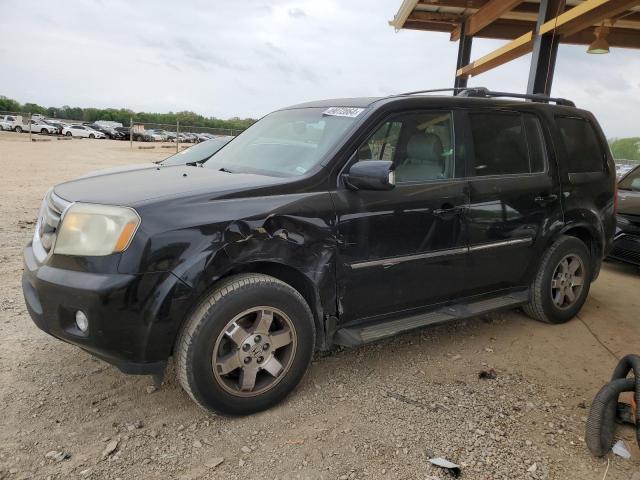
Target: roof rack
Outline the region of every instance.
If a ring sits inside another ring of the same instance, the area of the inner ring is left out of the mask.
[[[471,88],[464,89],[457,95],[467,97],[471,97],[492,98],[503,97],[524,99],[547,103],[552,102],[559,105],[575,107],[575,103],[567,99],[547,96],[542,94],[523,94],[491,91],[484,87],[477,87]]]
[[[523,94],[493,91],[483,87],[475,87],[471,88],[448,88],[423,90],[408,92],[397,95],[398,96],[406,96],[429,93],[452,92],[463,97],[486,98],[498,98],[498,97],[523,99],[546,103],[552,102],[559,105],[575,107],[575,103],[567,99],[547,96],[540,94]]]

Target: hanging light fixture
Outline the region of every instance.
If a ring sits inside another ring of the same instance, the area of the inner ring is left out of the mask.
[[[596,27],[595,32],[596,39],[590,44],[587,50],[587,53],[592,54],[606,54],[610,52],[610,47],[608,42],[607,37],[609,33],[609,28],[604,26],[604,22],[598,27]]]

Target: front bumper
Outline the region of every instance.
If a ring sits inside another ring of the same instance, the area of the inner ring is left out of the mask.
[[[67,270],[37,263],[30,243],[24,250],[24,271],[22,279],[23,292],[27,309],[35,324],[42,330],[59,339],[75,345],[116,366],[124,373],[137,374],[157,374],[163,371],[173,346],[175,337],[191,298],[192,290],[170,272],[163,272],[131,275],[117,273],[101,274]],[[85,334],[75,326],[75,313],[80,309],[89,319],[89,328]]]

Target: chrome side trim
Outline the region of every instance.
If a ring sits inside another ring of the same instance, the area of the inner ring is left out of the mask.
[[[493,248],[523,244],[533,244],[533,237],[527,237],[525,238],[513,239],[509,240],[472,245],[469,249],[470,252],[484,250]]]
[[[474,245],[470,247],[464,247],[440,250],[419,254],[410,255],[374,260],[354,263],[350,264],[350,268],[354,270],[371,267],[380,266],[387,268],[402,263],[410,261],[434,258],[445,256],[465,254],[471,252],[484,250],[501,247],[526,244],[529,245],[533,243],[533,237],[521,238]]]
[[[409,255],[390,258],[354,263],[349,266],[354,270],[364,268],[376,266],[390,267],[404,262],[416,260],[433,258],[445,256],[463,254],[467,253],[467,247],[460,247],[462,248],[457,248],[441,250],[419,254]]]

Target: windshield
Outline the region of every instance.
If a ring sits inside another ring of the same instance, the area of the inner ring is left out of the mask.
[[[208,160],[213,155],[230,141],[234,138],[232,136],[216,138],[199,143],[169,157],[161,162],[161,165],[167,166],[176,165],[183,165],[187,163],[204,162]]]
[[[286,177],[303,175],[320,162],[326,153],[341,139],[363,109],[323,108],[308,108],[277,111],[263,118],[241,134],[231,143],[203,166],[207,168],[221,169],[233,173],[253,173],[272,176]]]

